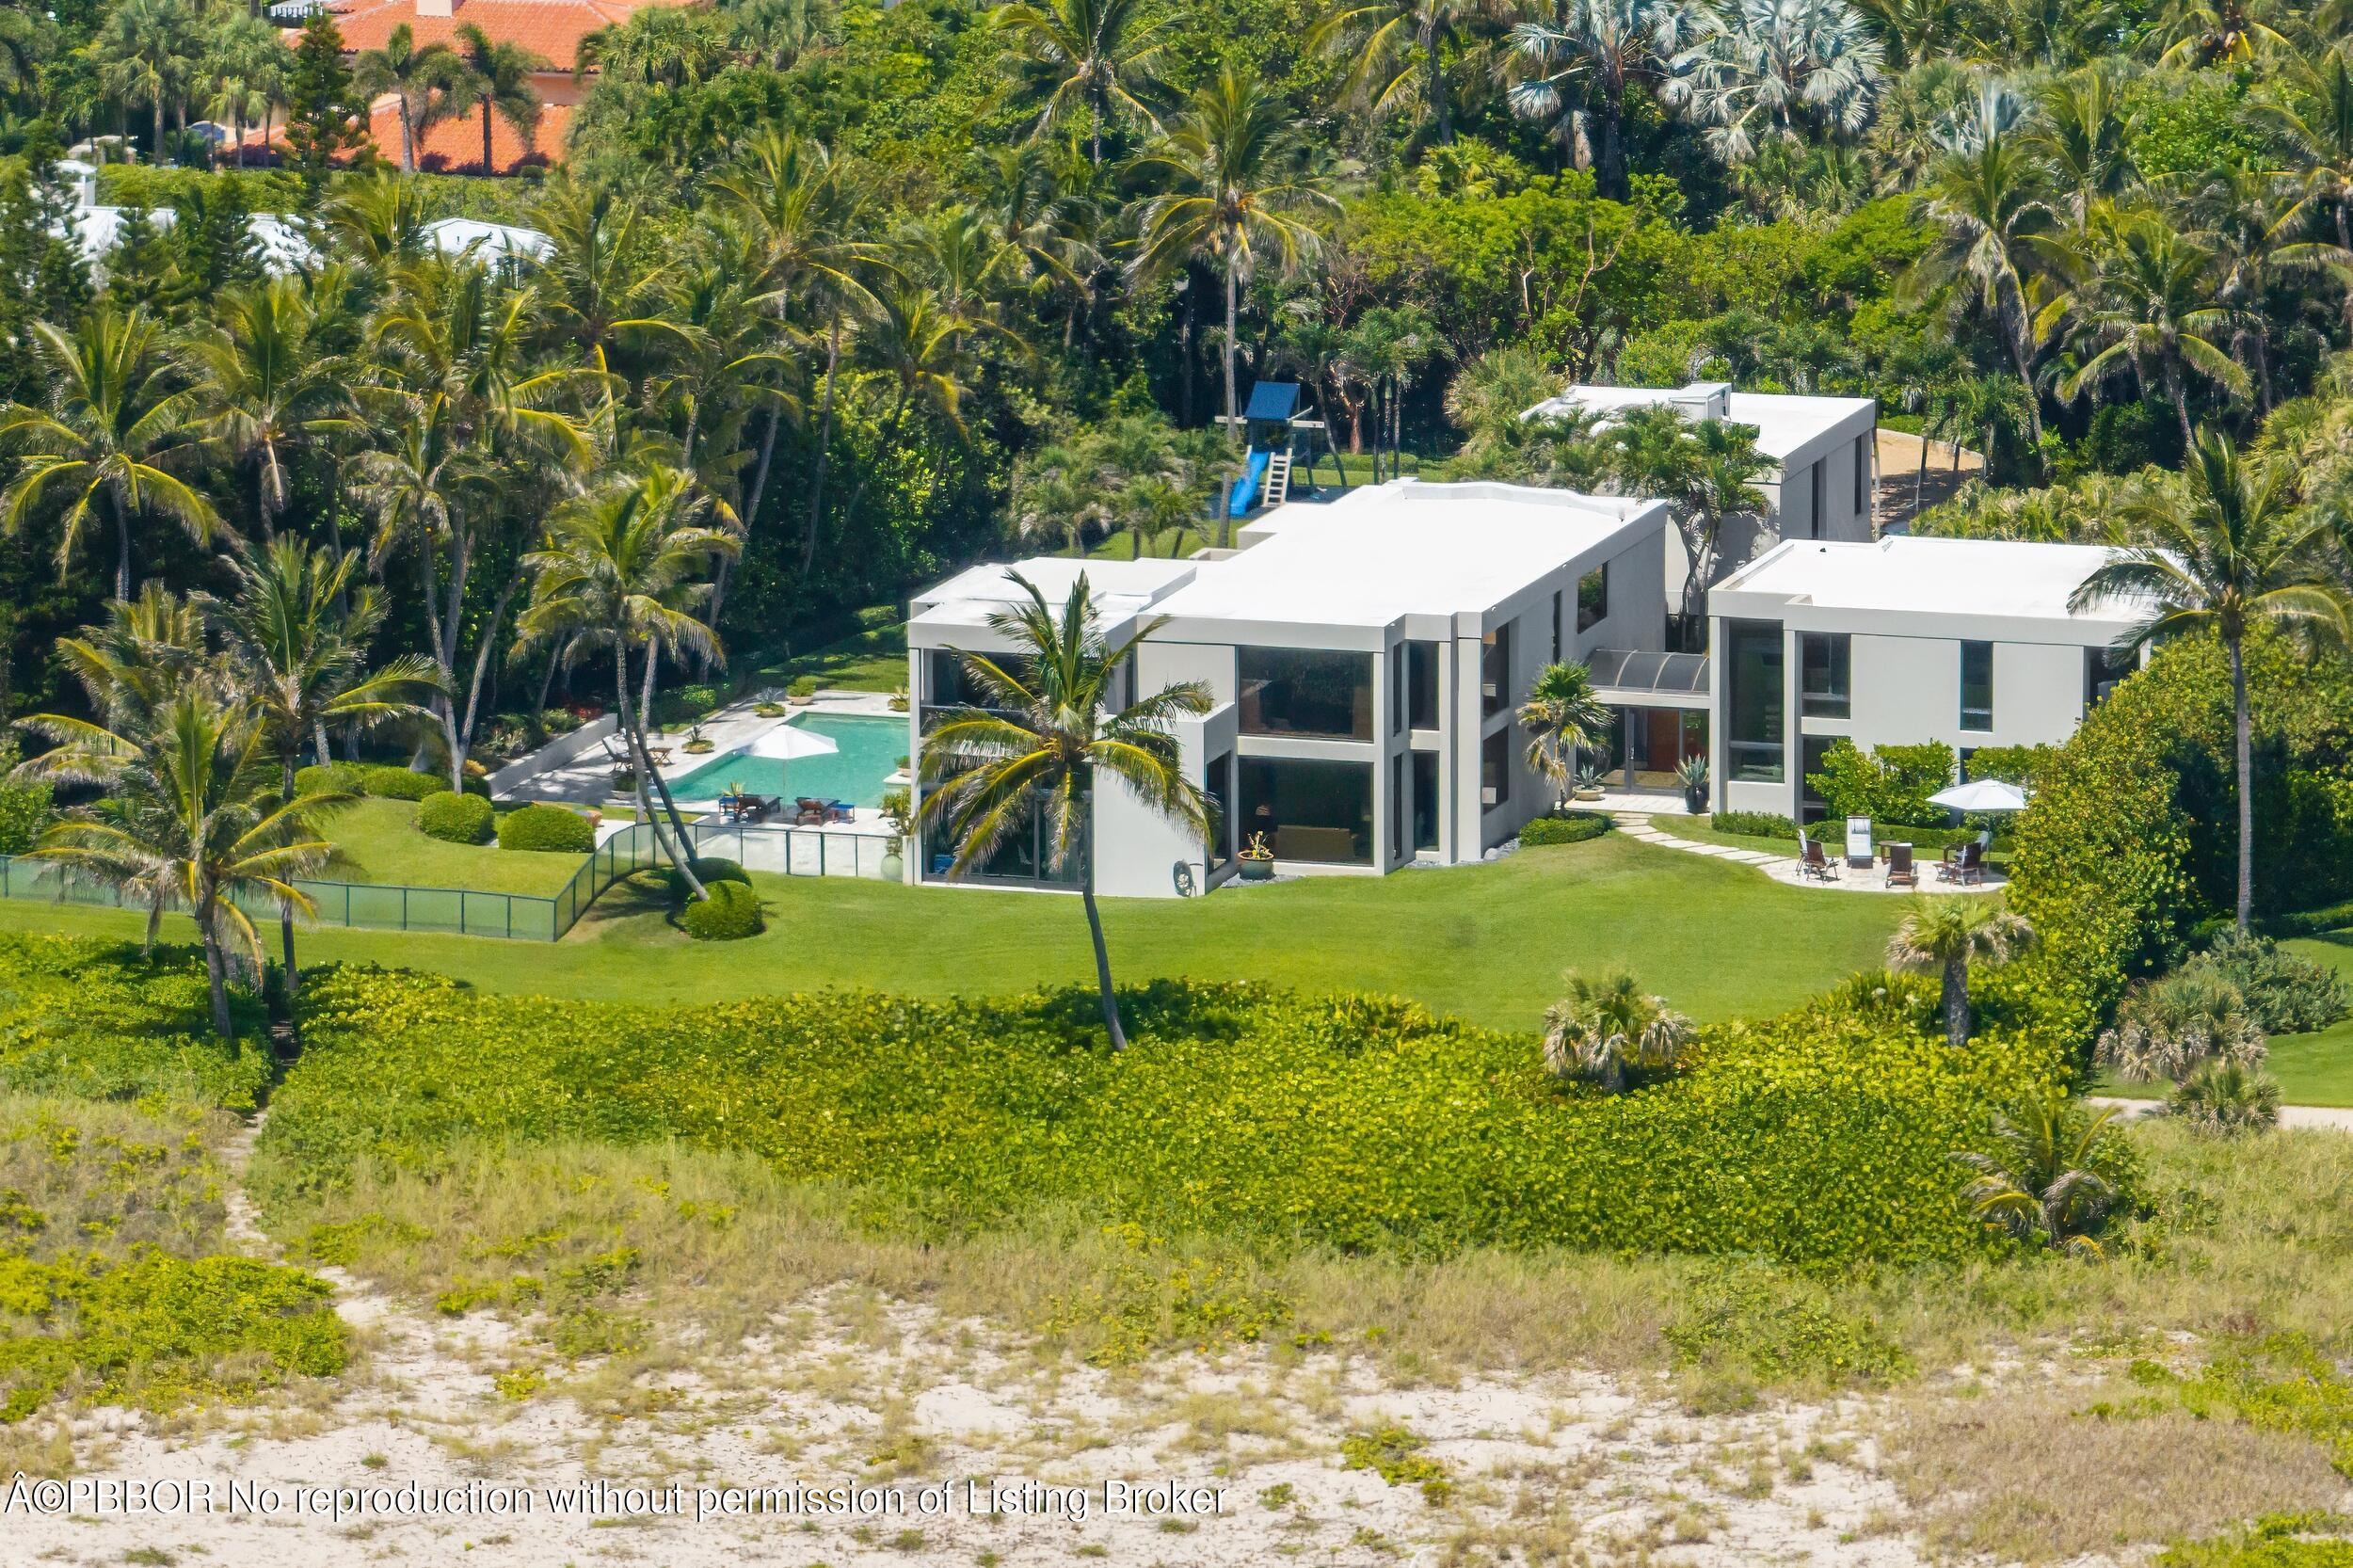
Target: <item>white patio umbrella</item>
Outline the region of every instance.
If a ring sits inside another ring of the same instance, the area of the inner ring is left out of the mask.
[[[2023,809],[2026,804],[2025,792],[2017,786],[1999,779],[1980,779],[1950,787],[1928,797],[1930,803],[1967,812],[2004,812]]]
[[[746,749],[747,755],[787,761],[821,755],[838,753],[838,744],[830,738],[787,723],[780,723],[754,740]]]

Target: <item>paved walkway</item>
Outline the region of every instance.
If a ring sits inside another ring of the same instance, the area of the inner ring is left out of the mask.
[[[1965,886],[1938,880],[1933,856],[1917,861],[1921,880],[1917,888],[1889,887],[1881,869],[1843,872],[1828,882],[1801,875],[1798,856],[1677,838],[1657,826],[1651,813],[1619,808],[1611,813],[1618,827],[1629,837],[1643,842],[1754,867],[1777,882],[1803,888],[1863,893],[1899,894],[1920,893],[1938,894],[1992,891],[2004,885],[2007,878],[1990,871],[1983,884]]]
[[[2353,1108],[2294,1106],[2284,1105],[2280,1108],[2279,1125],[2283,1128],[2319,1128],[2353,1132]],[[2089,1103],[2096,1106],[2119,1108],[2126,1120],[2158,1112],[2163,1109],[2163,1100],[2094,1096],[2089,1097]]]

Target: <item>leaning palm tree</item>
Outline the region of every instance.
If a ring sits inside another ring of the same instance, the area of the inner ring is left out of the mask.
[[[2118,1112],[2113,1106],[2092,1112],[2079,1103],[2055,1096],[2030,1100],[1992,1119],[1988,1148],[1957,1152],[1953,1160],[1973,1174],[1961,1194],[1975,1217],[2031,1246],[2094,1259],[2105,1255],[2098,1236],[2115,1204],[2125,1164],[2106,1127]]]
[[[2244,652],[2245,637],[2266,622],[2314,640],[2342,644],[2353,630],[2353,598],[2316,559],[2329,521],[2297,505],[2290,476],[2280,464],[2248,462],[2225,436],[2202,432],[2190,450],[2180,485],[2143,488],[2125,504],[2121,520],[2138,543],[2118,552],[2075,589],[2071,608],[2121,600],[2142,617],[2123,644],[2136,648],[2177,632],[2212,632],[2224,645],[2232,673],[2239,845],[2235,917],[2242,935],[2250,929],[2253,878],[2251,712]]]
[[[1905,278],[1905,296],[1915,302],[1947,287],[1958,288],[2009,351],[2014,372],[2026,395],[2025,410],[2034,445],[2041,445],[2041,429],[2033,362],[2036,355],[2035,312],[2026,280],[2035,239],[2050,230],[2055,216],[2041,191],[2041,167],[2020,136],[1996,131],[1973,138],[1975,143],[1940,160],[1926,189],[1925,215],[1936,228],[1936,238]]]
[[[189,413],[186,399],[170,390],[170,361],[156,324],[140,310],[123,314],[102,303],[71,333],[46,323],[34,324],[35,347],[49,388],[45,409],[16,403],[0,408],[0,446],[22,459],[17,476],[0,495],[0,528],[14,535],[54,492],[66,500],[57,560],[64,570],[101,504],[110,516],[118,542],[114,597],[130,598],[132,522],[152,510],[179,521],[199,543],[210,543],[220,523],[212,504],[159,463],[180,434]]]
[[[1214,699],[1203,681],[1176,682],[1120,709],[1113,706],[1118,672],[1162,622],[1155,619],[1113,648],[1106,648],[1093,589],[1081,572],[1058,614],[1031,581],[1009,570],[1008,577],[1027,599],[989,616],[988,628],[1011,647],[1010,656],[955,649],[966,677],[982,694],[979,706],[952,710],[924,734],[919,764],[920,825],[953,841],[948,874],[956,878],[984,867],[999,851],[1036,830],[1049,866],[1060,875],[1075,872],[1091,936],[1103,1018],[1113,1050],[1126,1045],[1095,888],[1094,830],[1098,776],[1107,776],[1150,811],[1175,823],[1206,845],[1215,832],[1214,807],[1200,786],[1184,776],[1174,722],[1208,714]]]
[[[1531,686],[1528,699],[1517,712],[1517,724],[1529,734],[1525,756],[1529,767],[1553,782],[1564,800],[1578,752],[1592,749],[1609,721],[1610,710],[1596,696],[1588,667],[1581,664],[1555,663],[1540,671]]]
[[[1088,115],[1090,160],[1098,168],[1102,162],[1102,135],[1105,120],[1125,113],[1157,130],[1160,123],[1143,96],[1156,86],[1155,72],[1165,45],[1169,18],[1146,19],[1139,0],[1045,0],[1044,4],[1016,3],[993,12],[995,24],[1012,35],[1016,56],[1048,69],[1054,76],[1054,86],[1035,121],[1032,135],[1043,135],[1082,105]]]
[[[1697,1034],[1690,1018],[1669,1008],[1662,998],[1645,993],[1631,972],[1617,968],[1593,981],[1571,970],[1565,977],[1570,994],[1550,1005],[1545,1014],[1542,1050],[1546,1070],[1559,1080],[1585,1080],[1613,1096],[1626,1091],[1628,1069],[1654,1072],[1670,1071]]]
[[[1957,1050],[1967,1046],[1972,1029],[1966,980],[1972,964],[1996,968],[2031,949],[2036,932],[2026,918],[1983,898],[1949,895],[1920,898],[1891,937],[1885,953],[1889,966],[1899,969],[1940,972],[1941,999],[1947,1044]]]
[[[359,552],[334,552],[286,536],[235,564],[237,589],[230,600],[203,601],[224,635],[239,688],[250,697],[267,729],[267,742],[279,763],[281,804],[295,801],[296,763],[303,744],[312,744],[319,764],[328,761],[327,728],[331,722],[366,729],[395,720],[425,715],[423,699],[439,688],[438,672],[429,658],[405,655],[371,671],[367,648],[386,612],[375,584],[360,582],[362,559]],[[282,962],[289,1005],[299,994],[292,904],[280,910]]]
[[[226,985],[232,970],[256,979],[264,965],[262,937],[245,905],[256,902],[308,915],[314,907],[295,881],[320,867],[333,848],[315,833],[316,819],[344,797],[323,794],[280,800],[267,721],[259,704],[211,680],[188,683],[135,727],[42,713],[20,722],[57,745],[26,765],[47,778],[104,785],[105,793],[45,831],[29,857],[57,863],[155,905],[180,906],[193,916],[205,956],[213,1027],[224,1040],[235,1037]]]
[[[1145,203],[1141,216],[1142,239],[1129,271],[1136,277],[1160,277],[1196,258],[1211,261],[1225,276],[1225,332],[1223,346],[1225,422],[1230,440],[1241,440],[1236,377],[1240,289],[1254,274],[1261,249],[1270,250],[1287,271],[1319,248],[1318,236],[1300,216],[1310,209],[1337,209],[1337,204],[1305,170],[1305,146],[1283,99],[1257,78],[1229,68],[1194,94],[1188,108],[1159,147],[1137,162],[1137,172],[1164,187]]]
[[[711,522],[716,504],[685,472],[652,461],[613,475],[592,490],[559,506],[551,517],[545,547],[524,558],[532,600],[518,619],[517,649],[554,648],[568,664],[600,651],[611,654],[615,672],[615,715],[634,762],[639,820],[651,823],[658,842],[697,901],[709,896],[692,866],[692,842],[646,743],[640,709],[630,700],[630,660],[641,653],[648,671],[664,651],[716,659],[718,636],[698,613],[711,589],[703,575],[715,561],[731,557],[741,546],[735,532]],[[648,793],[650,780],[663,810],[653,811]]]

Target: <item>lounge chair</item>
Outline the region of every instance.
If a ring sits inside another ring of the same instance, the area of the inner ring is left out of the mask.
[[[1820,841],[1801,832],[1800,838],[1801,852],[1800,862],[1801,878],[1808,877],[1827,882],[1836,876],[1836,864],[1829,858]]]
[[[738,808],[738,822],[743,823],[761,824],[781,803],[780,798],[754,794],[742,797]]]
[[[854,822],[855,808],[852,803],[836,798],[825,802],[828,821],[848,824]]]
[[[1869,870],[1876,861],[1871,818],[1860,816],[1849,816],[1846,823],[1845,858],[1848,869]]]
[[[1918,887],[1918,876],[1913,860],[1913,846],[1906,841],[1887,845],[1888,859],[1884,885],[1890,887],[1902,886]]]
[[[1961,845],[1960,854],[1945,879],[1966,886],[1981,884],[1984,879],[1984,846],[1977,841],[1970,841]]]
[[[824,826],[828,819],[828,806],[826,802],[810,797],[795,797],[794,826]]]

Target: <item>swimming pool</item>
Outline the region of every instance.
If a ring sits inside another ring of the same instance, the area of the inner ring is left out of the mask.
[[[803,713],[787,721],[793,727],[832,740],[839,749],[834,753],[786,760],[736,753],[710,761],[671,781],[672,793],[680,799],[710,800],[734,784],[755,794],[779,797],[788,802],[801,796],[842,800],[869,808],[880,806],[887,777],[898,769],[900,758],[907,754],[909,731],[904,718]]]

